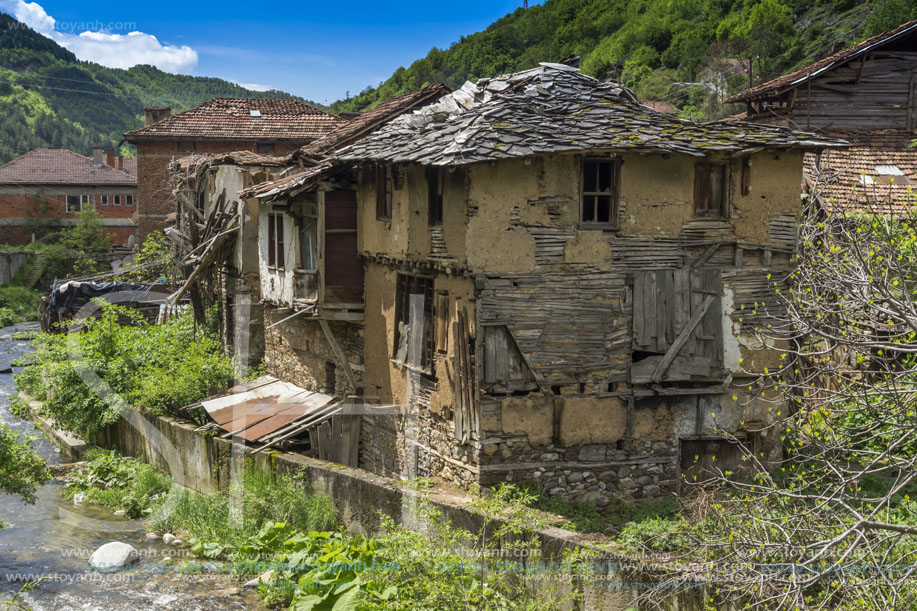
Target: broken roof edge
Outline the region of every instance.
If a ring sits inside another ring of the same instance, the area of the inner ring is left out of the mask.
[[[900,37],[917,30],[917,19],[903,24],[892,30],[871,37],[858,44],[826,57],[821,58],[802,68],[788,73],[756,86],[744,90],[725,99],[723,103],[736,103],[772,94],[776,92],[783,93],[801,85],[807,81],[848,62],[872,50],[876,47],[891,42]],[[816,67],[822,62],[828,62],[823,66]],[[788,77],[793,77],[791,81],[784,82]]]

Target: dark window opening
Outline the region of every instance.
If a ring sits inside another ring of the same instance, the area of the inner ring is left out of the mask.
[[[417,365],[425,371],[431,372],[434,352],[434,345],[433,278],[399,274],[396,292],[396,326],[395,331],[394,354],[397,361]],[[408,343],[413,337],[411,327],[411,304],[413,295],[422,296],[423,304],[421,313],[422,319],[419,341],[419,354],[413,354]],[[411,357],[416,360],[419,356],[419,363],[410,361]]]
[[[601,225],[613,227],[617,225],[618,209],[619,174],[620,167],[618,160],[585,160],[583,164],[581,218],[582,224]]]
[[[376,188],[376,214],[377,220],[391,220],[392,216],[393,173],[390,165],[380,165],[375,166]]]
[[[277,213],[268,213],[268,258],[268,267],[273,267],[281,270],[285,267],[284,254],[284,229],[283,214]]]
[[[101,205],[104,206],[108,206],[109,204],[109,196],[107,195],[102,195],[101,198]]]
[[[125,205],[128,206],[133,206],[134,204],[133,199],[133,195],[126,195],[125,198]]]
[[[81,196],[66,196],[66,209],[68,213],[73,213],[81,211]]]
[[[259,142],[257,145],[257,152],[264,154],[273,153],[275,150],[275,145],[272,143],[268,143]]]
[[[728,164],[698,163],[695,167],[695,194],[694,199],[695,215],[705,217],[718,217],[726,215],[728,176]]]
[[[116,206],[120,206],[121,204],[121,196],[119,195],[114,195],[113,198],[113,205]]]
[[[182,141],[178,143],[178,148],[180,152],[194,152],[196,147],[194,142],[190,141]]]
[[[428,186],[428,220],[430,226],[441,226],[443,222],[443,185],[441,169],[433,167],[427,167],[425,173]]]

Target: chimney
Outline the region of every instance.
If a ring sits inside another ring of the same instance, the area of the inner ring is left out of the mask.
[[[113,168],[115,167],[115,153],[114,149],[106,149],[106,165]]]
[[[103,160],[103,153],[104,149],[102,145],[94,145],[93,148],[93,166],[100,167],[104,165]]]
[[[145,119],[145,126],[149,126],[156,123],[163,121],[171,116],[171,108],[167,106],[157,106],[153,107],[144,107]]]
[[[124,168],[124,163],[123,165],[124,157],[122,156],[118,156],[118,168],[119,170],[123,170]]]

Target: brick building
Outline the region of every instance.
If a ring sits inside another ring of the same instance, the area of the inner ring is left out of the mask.
[[[139,191],[141,205],[138,209],[139,235],[142,241],[151,231],[163,228],[169,214],[176,212],[175,202],[169,187],[168,165],[173,159],[191,154],[221,153],[246,150],[269,155],[288,154],[328,133],[344,120],[305,103],[294,100],[261,98],[249,99],[215,98],[192,109],[173,115],[169,107],[149,107],[145,109],[145,127],[125,133],[125,140],[137,146]]]
[[[0,167],[0,243],[23,245],[31,242],[35,228],[42,226],[61,226],[75,222],[77,213],[88,208],[96,209],[103,216],[105,226],[112,236],[114,245],[127,244],[132,237],[136,240],[137,180],[136,159],[117,157],[110,150],[104,158],[102,148],[95,149],[93,158],[65,149],[49,149],[39,148],[25,154]]]

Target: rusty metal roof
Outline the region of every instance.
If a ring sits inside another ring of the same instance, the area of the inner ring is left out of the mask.
[[[251,443],[268,444],[277,442],[321,424],[342,410],[341,405],[332,396],[310,391],[269,376],[264,376],[250,382],[232,388],[225,394],[207,399],[191,407],[203,407],[213,422],[204,428],[218,428],[224,432],[224,437],[237,437]]]

